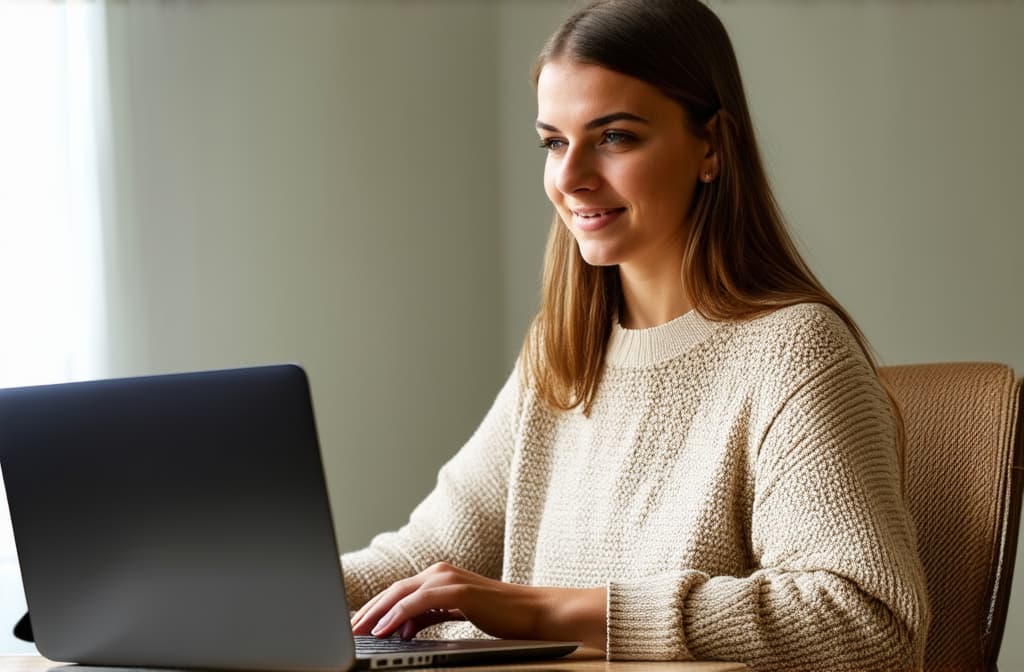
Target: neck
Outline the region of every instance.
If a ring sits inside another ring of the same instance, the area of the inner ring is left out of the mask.
[[[644,329],[664,324],[686,313],[693,308],[682,283],[681,266],[674,264],[669,264],[657,269],[641,269],[620,264],[619,271],[623,297],[623,304],[620,316],[620,324],[626,329]]]

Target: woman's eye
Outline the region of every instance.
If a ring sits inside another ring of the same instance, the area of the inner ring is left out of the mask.
[[[540,147],[550,151],[556,151],[562,149],[566,143],[562,140],[558,138],[545,138],[540,142]]]
[[[635,140],[635,137],[626,133],[615,131],[608,131],[603,134],[602,143],[610,145],[619,145],[626,144]]]

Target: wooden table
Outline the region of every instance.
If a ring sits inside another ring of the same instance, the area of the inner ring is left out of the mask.
[[[625,661],[609,662],[605,660],[603,652],[595,649],[580,649],[566,658],[502,665],[474,666],[462,666],[455,668],[428,668],[435,671],[446,670],[450,672],[507,672],[513,670],[533,669],[538,672],[594,672],[598,671],[619,672],[638,672],[642,670],[653,672],[749,672],[749,668],[743,664],[722,662],[649,662]],[[59,665],[40,656],[0,656],[0,672],[44,672]],[[75,667],[68,669],[83,672],[98,672],[102,670],[112,672],[125,672],[127,668]]]

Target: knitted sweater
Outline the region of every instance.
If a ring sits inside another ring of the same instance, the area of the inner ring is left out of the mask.
[[[829,308],[803,303],[748,322],[710,322],[694,311],[663,325],[638,331],[613,326],[603,375],[589,418],[580,411],[552,412],[513,372],[477,431],[440,472],[435,490],[417,507],[402,530],[377,536],[368,548],[341,557],[350,606],[355,608],[392,583],[442,560],[487,576],[518,584],[581,588],[607,586],[607,654],[609,659],[715,659],[745,662],[756,670],[843,670],[902,669],[921,666],[929,615],[915,535],[901,492],[895,425],[888,399],[847,327]]]

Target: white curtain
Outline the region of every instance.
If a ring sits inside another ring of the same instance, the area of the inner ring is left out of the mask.
[[[107,112],[104,10],[100,2],[0,2],[0,387],[41,384],[99,377],[105,373],[101,179],[109,129]],[[0,653],[33,652],[33,646],[14,639],[10,630],[25,608],[5,495],[0,500]]]

